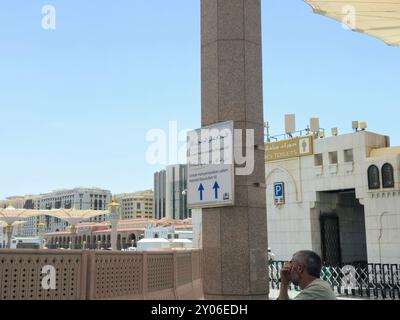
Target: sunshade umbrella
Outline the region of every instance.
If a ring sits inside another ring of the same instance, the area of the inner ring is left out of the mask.
[[[60,209],[44,210],[40,210],[40,214],[45,215],[56,217],[63,220],[67,221],[71,226],[71,232],[76,234],[76,225],[86,219],[101,215],[109,214],[109,211],[91,210],[80,210],[73,208],[71,209]]]
[[[11,230],[11,235],[12,236],[8,235],[8,238],[12,237],[13,228],[16,226],[26,223],[28,221],[17,221],[11,224],[12,229]],[[0,221],[0,228],[7,228],[8,226],[8,224],[6,222],[2,221]]]
[[[40,210],[24,209],[17,209],[10,205],[8,207],[4,209],[0,209],[0,222],[2,222],[6,225],[7,231],[7,237],[8,239],[7,244],[7,248],[10,248],[11,244],[11,239],[14,226],[16,222],[21,220],[21,219],[40,215]]]
[[[15,222],[11,225],[15,226],[23,224],[27,222],[28,221],[17,221]],[[0,227],[7,227],[8,224],[6,222],[2,221],[0,221]]]
[[[371,1],[373,0],[303,0],[311,6],[315,13],[331,18],[345,24],[352,30],[373,36],[383,41],[389,45],[396,46],[400,46],[400,0],[391,0],[387,1],[379,0]]]

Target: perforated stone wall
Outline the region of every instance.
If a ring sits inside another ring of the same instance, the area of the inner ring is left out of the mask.
[[[0,300],[75,300],[81,298],[81,284],[82,276],[81,272],[82,264],[82,257],[81,253],[59,254],[58,252],[53,254],[28,251],[19,252],[17,254],[11,252],[0,252]],[[42,285],[42,280],[46,274],[42,274],[42,268],[48,265],[54,266],[56,273],[55,281],[56,285],[56,289],[52,290],[46,290]]]
[[[96,252],[94,256],[96,269],[95,286],[95,294],[94,298],[102,298],[118,296],[136,295],[142,293],[143,263],[143,255],[137,254],[105,253]]]
[[[177,257],[177,282],[178,286],[186,284],[192,282],[192,254],[190,253],[186,253],[184,254],[179,254]]]
[[[169,254],[152,254],[147,256],[148,274],[148,292],[163,290],[163,289],[174,288],[174,271],[173,254],[171,253]]]
[[[178,252],[170,251],[138,253],[89,250],[80,251],[68,250],[19,250],[0,249],[0,300],[56,300],[105,299],[161,299],[200,298],[202,293],[201,282],[201,253],[197,250]],[[42,281],[46,274],[41,274],[44,266],[53,266],[55,273],[55,289],[46,290],[42,285]]]

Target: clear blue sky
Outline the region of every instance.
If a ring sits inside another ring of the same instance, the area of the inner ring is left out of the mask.
[[[0,197],[46,192],[59,188],[94,185],[108,189],[115,193],[153,188],[153,172],[161,168],[146,163],[145,153],[149,143],[145,141],[146,132],[153,128],[166,129],[170,120],[178,120],[179,129],[200,127],[200,0],[122,0],[116,1],[94,0],[29,0],[2,0],[0,6],[0,132],[1,146],[0,169]],[[337,22],[313,14],[308,6],[301,0],[263,0],[264,107],[266,118],[271,124],[271,133],[281,133],[283,129],[283,114],[295,112],[298,116],[298,127],[305,127],[309,117],[319,116],[323,128],[338,127],[342,133],[350,131],[352,120],[366,120],[371,131],[392,135],[392,145],[400,144],[399,117],[400,49],[389,47],[374,38],[344,30]],[[57,10],[57,30],[49,32],[41,28],[41,7],[46,4],[53,4]]]

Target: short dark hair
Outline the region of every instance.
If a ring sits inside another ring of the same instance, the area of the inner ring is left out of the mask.
[[[320,278],[322,266],[322,261],[319,255],[312,251],[307,250],[303,250],[298,252],[294,255],[298,261],[299,263],[303,264],[307,273],[312,276],[318,278]]]

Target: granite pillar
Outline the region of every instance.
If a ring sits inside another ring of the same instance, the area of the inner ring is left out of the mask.
[[[203,209],[202,220],[202,232],[204,256],[204,293],[206,299],[266,299],[268,295],[266,203],[264,153],[264,130],[262,86],[261,7],[260,0],[201,0],[202,26],[201,30],[202,70],[202,127],[218,122],[233,120],[235,129],[253,129],[255,133],[255,144],[260,147],[253,148],[255,153],[255,170],[250,176],[235,176],[235,207]]]

